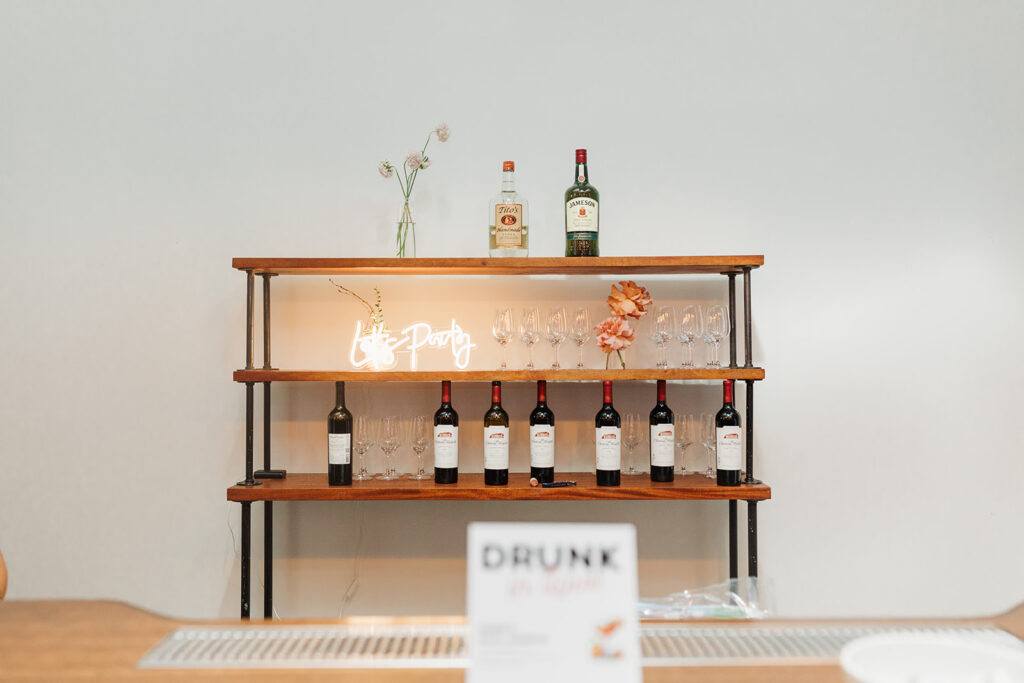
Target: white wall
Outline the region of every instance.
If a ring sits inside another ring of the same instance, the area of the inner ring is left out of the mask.
[[[236,615],[238,510],[223,493],[242,473],[244,391],[229,379],[244,357],[244,277],[229,268],[231,256],[389,256],[399,192],[374,170],[380,158],[398,159],[442,119],[454,130],[415,189],[420,255],[483,256],[486,200],[498,187],[502,159],[517,160],[520,188],[533,200],[533,255],[557,255],[562,247],[561,192],[571,179],[572,149],[589,147],[593,180],[602,192],[602,254],[764,253],[767,265],[753,277],[756,350],[768,377],[757,389],[757,458],[775,499],[760,506],[762,575],[773,580],[779,612],[789,615],[970,614],[1002,610],[1024,598],[1017,492],[1024,478],[1024,452],[1012,434],[1023,371],[1019,359],[1023,195],[1024,5],[1011,2],[588,3],[5,2],[0,7],[0,261],[3,332],[0,336],[0,544],[11,570],[10,597],[111,597],[180,616]],[[361,582],[345,614],[461,612],[465,523],[474,519],[626,519],[640,525],[641,591],[653,595],[713,581],[725,573],[725,504],[456,504],[402,503],[278,505],[276,602],[283,617],[336,614],[354,571]],[[601,300],[607,280],[414,283],[369,278],[351,281],[364,291],[379,282],[395,317],[411,316],[425,297],[430,317],[457,313],[481,337],[477,368],[494,362],[486,326],[493,301]],[[275,280],[275,363],[282,367],[342,367],[353,308],[320,279]],[[323,471],[323,419],[331,405],[327,384],[280,386],[274,397],[276,462],[294,471]],[[567,463],[588,463],[588,445],[567,443],[596,409],[595,385],[553,387]],[[354,412],[433,410],[437,386],[360,386],[350,392]],[[719,300],[725,284],[704,280],[676,286],[650,280],[658,299]],[[717,386],[672,386],[675,409],[714,410]],[[458,385],[456,405],[469,424],[485,411],[486,385]],[[625,409],[648,410],[650,385],[620,386],[616,401]],[[532,389],[524,384],[507,390],[512,415],[525,417]]]

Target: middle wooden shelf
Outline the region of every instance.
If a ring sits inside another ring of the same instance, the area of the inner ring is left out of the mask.
[[[764,380],[765,370],[759,367],[723,367],[719,368],[667,369],[646,368],[634,369],[583,369],[491,370],[399,371],[244,369],[234,371],[233,378],[235,382],[298,382],[321,381],[386,382],[433,382],[446,380],[456,382],[524,381],[587,381],[720,380]]]
[[[435,484],[433,479],[422,480],[402,479],[389,480],[375,479],[354,482],[349,486],[328,486],[326,473],[288,473],[285,479],[266,479],[258,486],[233,485],[227,489],[227,500],[236,502],[271,501],[395,500],[738,500],[757,501],[771,499],[771,488],[765,484],[731,486],[718,486],[715,481],[698,474],[676,475],[674,482],[652,482],[647,475],[623,476],[621,486],[597,486],[594,472],[558,472],[557,480],[574,480],[578,486],[552,488],[534,487],[529,484],[529,473],[512,471],[509,475],[509,484],[504,486],[484,485],[482,473],[460,473],[457,484]]]

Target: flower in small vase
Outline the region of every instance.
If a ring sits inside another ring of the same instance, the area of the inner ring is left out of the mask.
[[[629,347],[634,342],[635,330],[629,326],[628,318],[622,316],[614,315],[607,318],[593,329],[598,333],[596,338],[599,349],[605,353],[618,352]]]
[[[633,281],[621,281],[617,286],[612,284],[610,296],[606,299],[610,309],[615,316],[629,317],[640,319],[647,312],[645,307],[651,305],[652,300],[647,289],[638,285]]]
[[[410,151],[406,157],[406,164],[409,168],[414,170],[422,168],[424,157],[422,153],[417,151]]]
[[[446,123],[442,122],[435,128],[435,132],[439,141],[441,142],[445,142],[449,139],[450,135],[450,129]]]
[[[379,163],[378,167],[378,171],[382,177],[386,178],[390,178],[394,172],[394,168],[388,160],[384,160]]]

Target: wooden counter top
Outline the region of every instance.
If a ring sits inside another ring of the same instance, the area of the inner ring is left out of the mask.
[[[135,665],[146,652],[177,627],[211,622],[189,622],[163,618],[119,602],[97,601],[0,601],[0,680],[51,681],[101,680],[106,681],[339,681],[462,682],[463,670],[362,669],[292,670],[139,670]],[[668,681],[722,683],[745,681],[756,683],[842,682],[843,676],[837,664],[830,666],[712,667],[645,668],[644,682],[659,683]],[[1024,638],[1024,604],[1007,614],[985,619],[929,620],[786,621],[793,625],[879,624],[894,625],[950,624],[996,626]],[[275,621],[272,625],[327,623],[367,624],[372,623],[462,623],[462,617],[416,617],[412,618],[356,618],[339,621]],[[735,628],[744,628],[744,622],[737,622]]]

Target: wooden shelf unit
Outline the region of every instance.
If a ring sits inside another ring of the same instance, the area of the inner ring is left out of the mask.
[[[729,504],[729,577],[737,577],[737,501],[746,501],[748,576],[757,576],[757,502],[771,499],[771,488],[753,477],[753,387],[765,377],[764,369],[752,364],[750,288],[751,272],[764,264],[763,255],[567,258],[285,258],[234,258],[231,266],[246,273],[247,333],[246,366],[234,372],[233,380],[246,386],[246,478],[227,490],[227,500],[242,504],[241,617],[250,617],[251,503],[262,502],[264,511],[264,617],[273,615],[273,501],[416,500],[724,500]],[[718,487],[715,481],[696,474],[677,476],[673,483],[652,483],[647,475],[623,476],[620,487],[597,487],[594,472],[557,473],[558,480],[576,480],[579,486],[547,489],[529,486],[527,473],[511,473],[508,486],[485,486],[482,473],[460,472],[457,485],[435,485],[432,480],[370,480],[343,487],[328,487],[326,474],[286,473],[271,469],[270,436],[270,395],[273,382],[435,382],[532,381],[541,380],[574,382],[671,380],[679,381],[732,379],[746,384],[746,483],[738,487]],[[612,369],[560,370],[368,371],[272,369],[270,358],[270,278],[281,275],[465,276],[611,275],[638,278],[648,275],[725,275],[728,279],[731,329],[728,366],[715,369]],[[253,472],[254,418],[254,386],[263,383],[263,470]],[[262,278],[263,328],[263,368],[253,365],[255,278]],[[737,361],[736,277],[742,278],[744,363]]]
[[[507,501],[534,500],[766,500],[771,498],[771,488],[763,484],[733,487],[720,487],[712,479],[696,474],[675,477],[675,481],[666,483],[651,482],[647,475],[623,476],[619,487],[597,486],[594,472],[557,472],[557,481],[571,480],[578,482],[576,487],[543,488],[530,486],[528,473],[510,472],[508,486],[489,486],[484,484],[482,473],[460,473],[458,483],[449,485],[435,484],[432,479],[424,480],[401,479],[353,481],[352,486],[328,486],[326,473],[289,473],[285,479],[266,480],[259,487],[233,486],[227,489],[228,501],[324,501],[347,500],[502,500]]]

